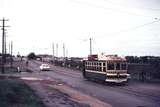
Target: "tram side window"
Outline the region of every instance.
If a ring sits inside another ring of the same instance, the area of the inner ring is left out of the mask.
[[[116,70],[120,70],[120,63],[117,63],[116,66]]]
[[[106,63],[103,63],[103,66],[106,66]]]
[[[96,71],[98,71],[98,67],[96,65]]]
[[[126,64],[121,64],[121,68],[122,70],[126,70]]]
[[[99,69],[100,73],[102,70],[102,68],[100,66]]]
[[[106,72],[106,67],[103,67],[103,72]]]
[[[114,70],[114,63],[108,63],[107,66],[108,70]]]

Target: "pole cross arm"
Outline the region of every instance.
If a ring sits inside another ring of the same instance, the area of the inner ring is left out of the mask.
[[[3,19],[5,18],[1,19],[0,20],[1,21],[9,21],[9,19]]]
[[[0,26],[1,27],[12,27],[10,26]]]

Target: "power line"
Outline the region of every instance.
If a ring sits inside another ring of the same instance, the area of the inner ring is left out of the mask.
[[[108,34],[102,34],[104,35],[106,36],[100,36],[96,37],[98,36],[94,37],[95,38],[102,38],[107,36],[105,35],[111,35],[113,36],[121,33],[132,31],[135,30],[139,28],[145,27],[149,25],[151,25],[155,23],[160,22],[160,19],[159,18],[155,18],[155,21],[150,22],[143,24],[130,28],[122,30]],[[81,41],[85,42],[89,40],[90,39],[84,39]]]
[[[116,3],[110,0],[104,0],[104,1],[114,5],[117,5],[129,8],[141,9],[145,10],[156,11],[160,11],[160,9],[147,8],[143,8],[135,7],[129,7],[125,5],[120,3]]]
[[[112,36],[115,35],[126,32],[132,31],[137,29],[140,28],[153,24],[157,22],[160,22],[160,19],[156,19],[158,20],[154,21],[140,25],[130,28],[123,30],[119,31],[109,34],[106,35],[112,35]],[[99,36],[94,38],[102,38],[107,36],[105,35],[106,36]]]
[[[153,19],[156,18],[148,15],[136,14],[138,13],[136,13],[123,10],[119,9],[112,8],[108,7],[100,6],[99,5],[87,2],[84,2],[76,0],[72,0],[72,2],[74,2],[78,4],[85,5],[86,5],[97,8],[101,8],[105,10],[109,10],[115,12],[126,14],[131,15],[144,17],[148,17]]]
[[[156,21],[154,21],[147,23],[137,26],[135,26],[135,27],[123,30],[110,34],[110,35],[114,36],[113,35],[119,34],[125,32],[127,32],[140,28],[153,24],[157,22],[160,22],[160,19],[156,19]],[[92,39],[90,37],[89,42],[90,40],[90,56],[92,53]],[[107,36],[105,35],[106,36],[102,36],[94,37],[95,38],[102,38]],[[83,39],[86,41],[88,41],[88,39]]]

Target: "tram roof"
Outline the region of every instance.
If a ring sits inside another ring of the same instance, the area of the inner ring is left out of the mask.
[[[89,61],[126,61],[126,58],[120,57],[117,55],[106,55],[102,54],[98,55],[99,54],[95,54],[93,55],[89,55],[88,58]]]

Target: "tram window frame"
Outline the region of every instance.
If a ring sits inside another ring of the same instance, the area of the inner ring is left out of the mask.
[[[126,63],[122,63],[121,66],[121,70],[126,70],[127,68],[127,64]],[[125,68],[124,66],[125,64]]]
[[[116,63],[116,70],[120,70],[121,68],[120,63]]]
[[[103,67],[103,72],[106,72],[106,67]]]
[[[107,70],[115,70],[115,64],[113,63],[107,63]]]
[[[99,67],[99,71],[102,72],[102,67]]]
[[[106,64],[107,63],[103,62],[103,66],[106,66]]]

